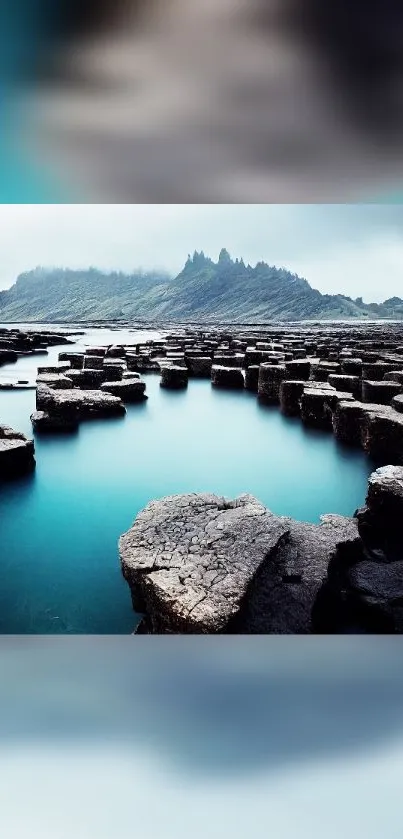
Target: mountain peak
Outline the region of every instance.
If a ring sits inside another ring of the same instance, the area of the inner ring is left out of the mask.
[[[220,252],[218,261],[219,265],[226,265],[233,264],[233,262],[229,253],[225,248],[222,248]]]

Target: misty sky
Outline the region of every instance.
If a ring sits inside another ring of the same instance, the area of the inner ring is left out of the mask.
[[[225,246],[233,257],[241,257],[253,264],[259,260],[289,268],[307,279],[313,287],[328,293],[343,293],[353,297],[362,296],[366,302],[379,301],[395,295],[403,297],[403,206],[396,204],[314,205],[236,204],[172,205],[166,204],[58,205],[0,205],[0,288],[8,288],[20,273],[38,265],[80,268],[92,266],[107,270],[131,271],[137,268],[163,268],[175,274],[180,271],[189,252],[201,250],[216,259],[220,249]]]

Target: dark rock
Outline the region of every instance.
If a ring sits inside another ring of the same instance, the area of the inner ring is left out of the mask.
[[[70,363],[61,364],[52,366],[40,366],[36,369],[38,369],[38,376],[44,374],[64,374],[70,370]]]
[[[125,408],[120,398],[98,390],[81,390],[77,389],[67,390],[53,390],[44,385],[38,385],[37,392],[37,410],[42,410],[54,417],[63,417],[72,422],[76,417],[80,420],[95,417],[104,417],[121,415],[125,413]]]
[[[42,374],[38,375],[37,379],[37,383],[41,384],[45,384],[52,388],[57,389],[71,389],[73,386],[73,379],[62,374],[47,373],[49,374]]]
[[[364,450],[377,461],[386,464],[403,465],[403,415],[392,408],[387,406],[379,406],[377,411],[364,411],[361,427],[361,439]]]
[[[0,426],[0,480],[7,480],[21,476],[32,471],[35,466],[34,449],[34,445],[33,441],[26,438],[24,434],[15,431],[8,426]]]
[[[120,361],[111,359],[111,360],[105,359],[103,367],[104,381],[112,381],[121,380],[124,372],[128,369],[125,362]]]
[[[33,412],[30,417],[32,425],[36,433],[63,432],[68,432],[77,431],[79,424],[79,419],[76,412],[71,413],[67,412],[64,414],[55,413],[50,415],[47,411],[40,410]]]
[[[340,402],[353,401],[351,394],[337,391],[330,386],[327,388],[312,388],[307,384],[301,397],[301,417],[304,424],[314,427],[328,429],[332,429],[332,416],[337,407]]]
[[[389,405],[391,402],[394,396],[401,392],[402,386],[396,382],[390,381],[374,381],[362,380],[362,402],[375,403],[382,405]]]
[[[287,380],[308,380],[310,376],[311,367],[311,363],[308,361],[298,360],[294,360],[286,363],[286,376]]]
[[[123,346],[114,345],[107,348],[106,353],[105,353],[107,357],[116,358],[124,358],[125,356],[125,350]]]
[[[399,384],[403,387],[403,371],[400,370],[396,371],[397,370],[386,373],[384,376],[384,381],[390,381],[395,382]]]
[[[357,376],[342,374],[330,374],[328,380],[330,385],[333,386],[337,390],[351,393],[355,399],[359,399],[361,392],[361,387],[360,378]]]
[[[403,394],[402,394],[395,396],[392,401],[392,406],[394,409],[400,413],[403,413]]]
[[[281,364],[275,365],[268,363],[262,363],[259,368],[258,391],[259,398],[263,401],[269,404],[274,404],[279,403],[280,395],[280,387],[281,383],[286,377],[286,366]]]
[[[95,390],[99,388],[104,381],[106,375],[104,370],[92,369],[87,368],[80,370],[73,370],[69,371],[69,378],[72,382],[72,386],[86,390]]]
[[[343,374],[361,377],[362,373],[362,358],[349,358],[347,359],[343,359],[341,363],[341,370]]]
[[[280,388],[280,405],[283,413],[290,416],[298,416],[300,413],[300,402],[306,383],[305,381],[287,380],[282,380]]]
[[[155,372],[160,371],[160,366],[158,362],[149,355],[131,354],[126,354],[126,361],[128,371],[141,372]]]
[[[250,391],[257,393],[258,389],[259,369],[259,365],[251,365],[245,369],[245,388]]]
[[[210,378],[211,376],[212,360],[210,356],[196,356],[192,357],[187,357],[186,362],[188,370],[190,376],[202,378]]]
[[[385,362],[379,361],[374,362],[376,363],[364,363],[362,367],[362,378],[369,381],[373,382],[378,381],[382,381],[384,374],[393,370],[393,365]]]
[[[233,354],[226,354],[214,353],[214,359],[213,364],[217,366],[233,368],[237,367],[241,368],[244,366],[245,358],[244,354],[235,353]]]
[[[137,517],[131,529],[120,538],[119,547],[123,574],[134,594],[134,604],[146,613],[154,632],[183,633],[209,633],[226,631],[229,623],[238,612],[252,578],[288,532],[288,526],[271,514],[252,496],[243,496],[233,502],[207,493],[170,497],[150,503]]]
[[[232,501],[206,493],[170,497],[152,502],[138,515],[131,529],[121,537],[119,547],[123,574],[130,587],[135,610],[145,613],[144,631],[156,633],[308,633],[312,631],[312,616],[316,609],[318,620],[322,612],[316,606],[318,596],[326,579],[328,566],[342,548],[348,546],[349,550],[359,542],[357,521],[337,516],[324,516],[320,525],[306,524],[275,516],[251,496],[245,495]]]
[[[72,369],[79,370],[83,368],[84,358],[84,353],[74,352],[61,352],[58,356],[59,362],[69,362]]]
[[[145,394],[145,390],[146,386],[144,382],[138,379],[123,379],[116,382],[106,382],[101,385],[101,391],[112,394],[120,398],[125,403],[132,403],[144,401],[147,397]]]
[[[84,363],[83,365],[84,369],[101,370],[103,369],[104,361],[104,355],[87,354],[84,358]]]
[[[186,388],[188,384],[188,370],[177,365],[172,365],[168,366],[161,367],[161,375],[160,386],[164,388],[173,389],[177,389]]]
[[[233,368],[216,365],[214,364],[211,370],[211,381],[213,386],[227,388],[244,388],[244,378],[242,370],[239,368]]]

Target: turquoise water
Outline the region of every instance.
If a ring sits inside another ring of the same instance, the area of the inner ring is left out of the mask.
[[[64,437],[52,436],[35,439],[37,468],[33,475],[0,487],[0,632],[7,633],[130,633],[138,621],[132,610],[129,590],[121,575],[117,550],[118,536],[130,526],[137,512],[152,498],[189,491],[211,491],[233,497],[248,490],[275,512],[314,522],[326,511],[349,515],[363,503],[371,464],[361,451],[346,450],[338,445],[331,434],[306,430],[299,420],[284,419],[278,409],[261,407],[252,393],[213,390],[208,381],[191,381],[187,391],[170,392],[160,388],[158,375],[146,375],[148,402],[128,407],[126,417],[84,423],[76,435]],[[34,408],[35,391],[0,392],[0,421],[31,435],[29,416]],[[57,349],[46,358],[25,360],[12,368],[15,373],[52,361]],[[89,342],[100,343],[100,331],[94,331]],[[7,376],[11,366],[0,373]]]

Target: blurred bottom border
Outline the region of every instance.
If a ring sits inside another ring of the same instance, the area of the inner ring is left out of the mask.
[[[345,636],[245,636],[33,637],[11,636],[0,639],[0,804],[2,835],[9,837],[132,837],[141,831],[155,838],[244,837],[251,829],[255,836],[302,837],[366,836],[398,836],[403,759],[403,684],[402,647],[399,637]]]

